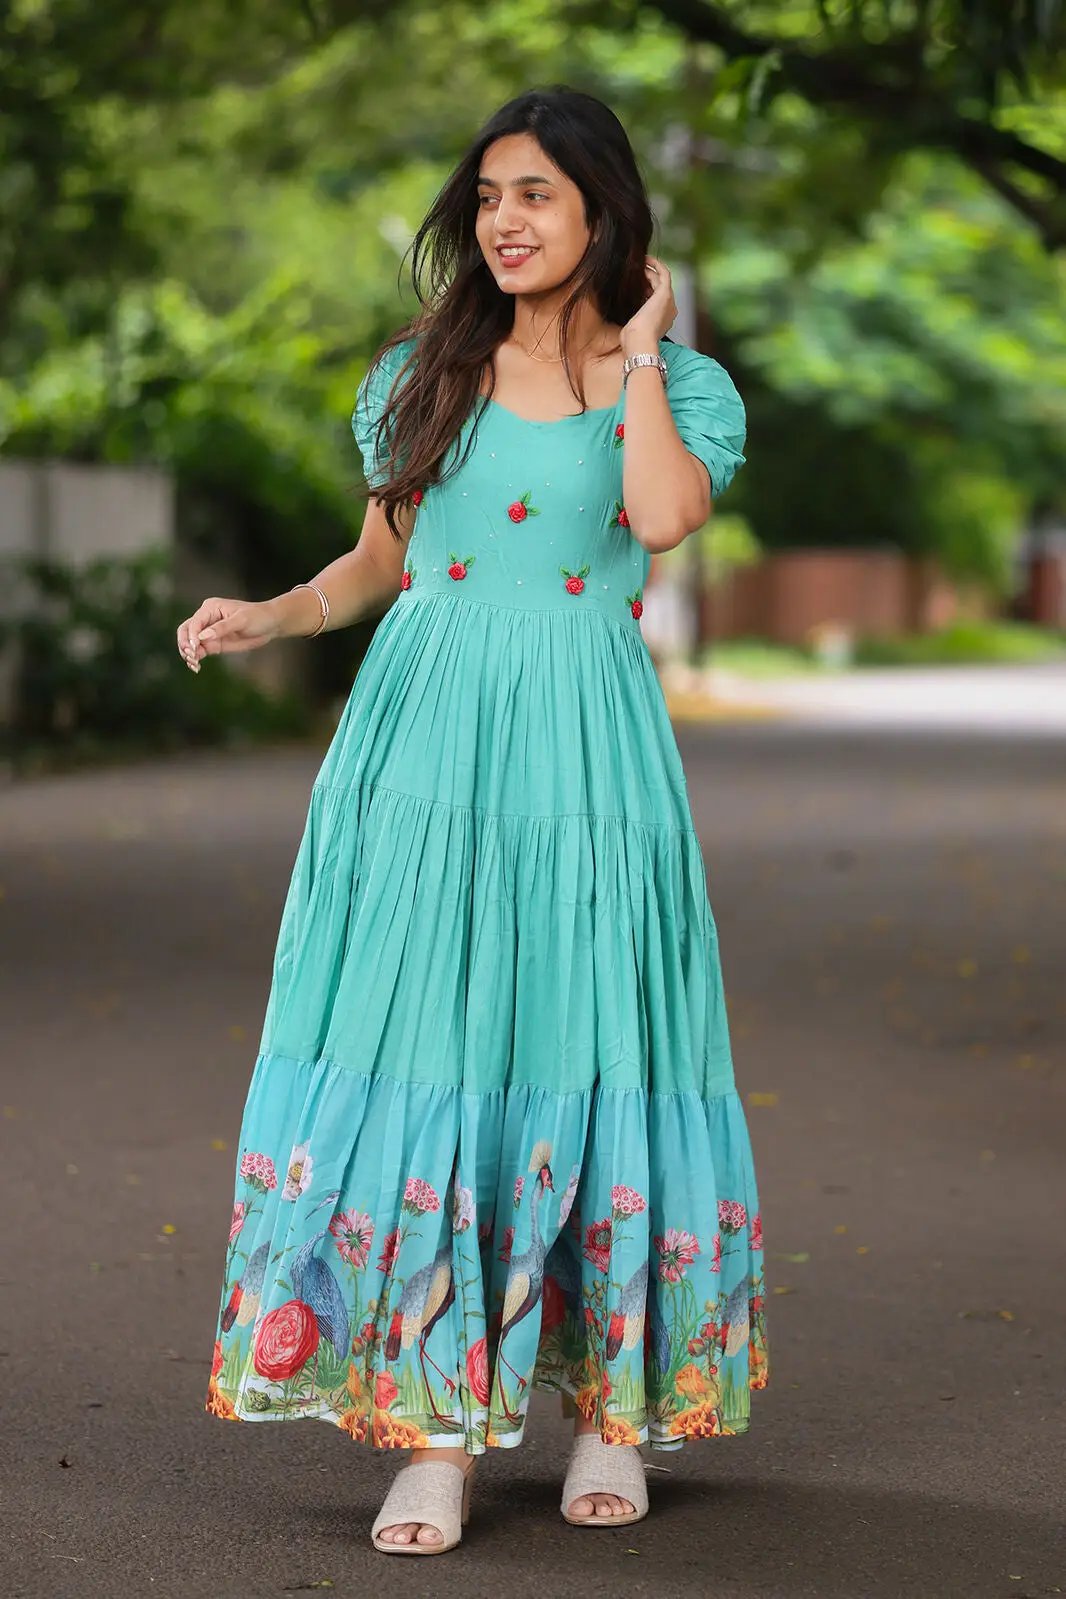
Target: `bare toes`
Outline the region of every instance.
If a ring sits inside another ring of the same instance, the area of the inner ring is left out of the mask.
[[[425,1524],[421,1526],[417,1536],[417,1541],[422,1544],[430,1544],[439,1543],[442,1538],[442,1534],[438,1528],[430,1524]]]

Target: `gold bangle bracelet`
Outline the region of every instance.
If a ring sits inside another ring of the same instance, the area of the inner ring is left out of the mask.
[[[301,589],[309,589],[317,595],[322,612],[320,622],[312,632],[303,636],[309,639],[317,637],[325,628],[330,612],[329,600],[322,590],[314,583],[305,582],[294,585],[289,592],[294,592]]]

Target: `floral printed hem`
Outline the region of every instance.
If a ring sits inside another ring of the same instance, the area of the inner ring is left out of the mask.
[[[525,1084],[481,1094],[261,1054],[249,1094],[207,1408],[215,1416],[241,1420],[323,1419],[376,1449],[464,1446],[470,1454],[521,1443],[532,1387],[561,1392],[610,1441],[671,1450],[692,1439],[743,1434],[749,1425],[750,1392],[768,1386],[761,1221],[742,1106],[734,1091],[712,1096],[597,1087],[563,1095]],[[278,1112],[302,1134],[286,1159],[259,1134]]]

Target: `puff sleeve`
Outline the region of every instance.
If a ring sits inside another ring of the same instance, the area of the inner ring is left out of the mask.
[[[367,484],[370,489],[382,488],[388,477],[386,457],[379,457],[377,450],[378,425],[396,377],[414,347],[414,340],[407,340],[387,351],[381,359],[373,362],[358,388],[351,420],[352,430],[362,457]]]
[[[667,343],[663,354],[668,364],[668,399],[676,428],[686,448],[705,464],[710,476],[712,499],[718,499],[745,460],[743,449],[746,437],[746,413],[738,392],[727,372],[716,360],[686,346]]]

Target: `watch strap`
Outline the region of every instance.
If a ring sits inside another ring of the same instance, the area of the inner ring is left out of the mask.
[[[659,353],[638,353],[625,358],[623,365],[623,390],[624,390],[630,374],[635,368],[647,366],[654,366],[658,368],[665,387],[668,381],[668,373],[665,361]]]

